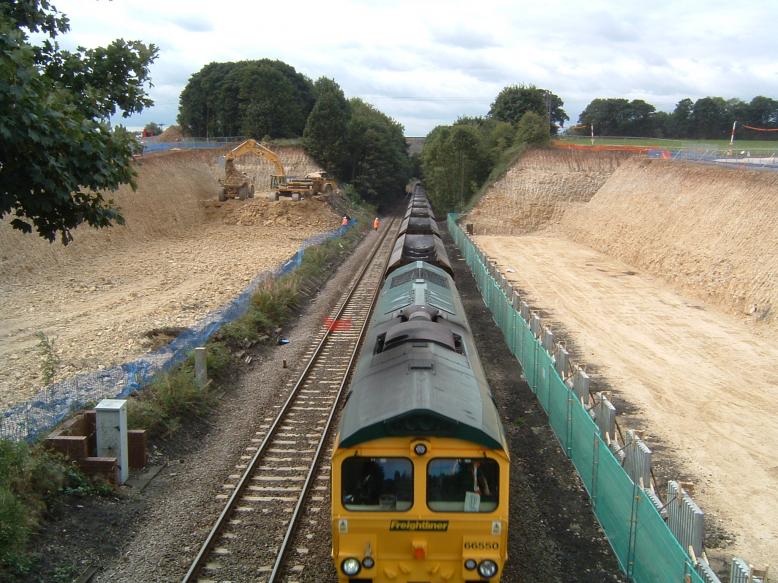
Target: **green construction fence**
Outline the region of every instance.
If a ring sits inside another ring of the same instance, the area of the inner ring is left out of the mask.
[[[695,571],[692,562],[642,488],[633,482],[601,437],[599,429],[576,396],[556,371],[552,358],[532,332],[529,325],[512,305],[511,299],[489,273],[485,256],[457,224],[457,214],[448,214],[448,229],[470,268],[486,304],[503,334],[507,345],[522,367],[527,382],[548,416],[549,422],[562,447],[575,466],[590,497],[594,513],[605,533],[623,571],[636,583],[705,583]]]

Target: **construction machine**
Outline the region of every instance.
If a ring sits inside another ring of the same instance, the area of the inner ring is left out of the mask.
[[[246,175],[237,171],[234,166],[235,159],[248,154],[253,154],[271,162],[275,168],[275,174],[271,174],[271,187],[275,190],[273,199],[278,200],[280,196],[288,196],[295,200],[299,200],[306,195],[327,194],[337,190],[337,183],[328,177],[326,172],[318,172],[310,173],[301,178],[287,176],[283,166],[277,154],[265,146],[252,139],[243,142],[226,154],[225,159],[225,167],[226,177],[223,184],[224,188],[219,200],[224,200],[231,195],[240,197],[235,185],[239,189],[249,181]],[[253,197],[254,188],[253,181],[250,186],[250,197]]]

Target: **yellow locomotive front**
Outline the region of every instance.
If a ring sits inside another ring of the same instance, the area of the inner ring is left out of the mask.
[[[444,583],[479,581],[499,581],[507,555],[508,497],[508,458],[501,449],[490,450],[459,439],[442,438],[416,439],[392,437],[368,442],[353,448],[340,448],[333,457],[332,506],[333,559],[341,582]]]
[[[340,583],[439,583],[499,581],[507,558],[509,463],[507,444],[498,412],[488,386],[456,288],[448,272],[429,263],[420,261],[396,266],[386,280],[377,301],[342,414],[332,460],[332,556]]]

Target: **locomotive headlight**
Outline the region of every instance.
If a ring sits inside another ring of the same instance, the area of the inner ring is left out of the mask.
[[[375,562],[373,558],[369,556],[368,556],[364,558],[362,562],[362,566],[367,569],[368,569],[372,568],[375,564]]]
[[[417,443],[414,447],[414,451],[418,456],[422,456],[426,454],[427,452],[427,448],[426,444],[422,443]]]
[[[470,570],[475,570],[477,566],[477,562],[473,559],[467,559],[464,564],[465,569]]]
[[[350,557],[343,560],[341,567],[342,571],[348,576],[354,576],[358,574],[361,568],[360,560]]]
[[[497,564],[493,561],[488,559],[481,562],[478,566],[478,572],[482,577],[486,578],[490,578],[497,574]]]

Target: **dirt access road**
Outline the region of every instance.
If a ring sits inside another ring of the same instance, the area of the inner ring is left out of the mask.
[[[772,485],[778,480],[778,459],[775,454],[778,432],[773,413],[778,402],[778,349],[752,333],[742,321],[680,296],[659,280],[589,248],[554,236],[479,236],[474,239],[512,283],[527,294],[530,304],[550,313],[551,324],[563,321],[565,334],[584,351],[581,364],[595,363],[600,379],[612,388],[617,409],[623,400],[639,408],[647,444],[666,444],[683,471],[694,478],[696,488],[694,498],[710,517],[739,533],[733,546],[726,548],[756,564],[778,564],[778,498]]]

